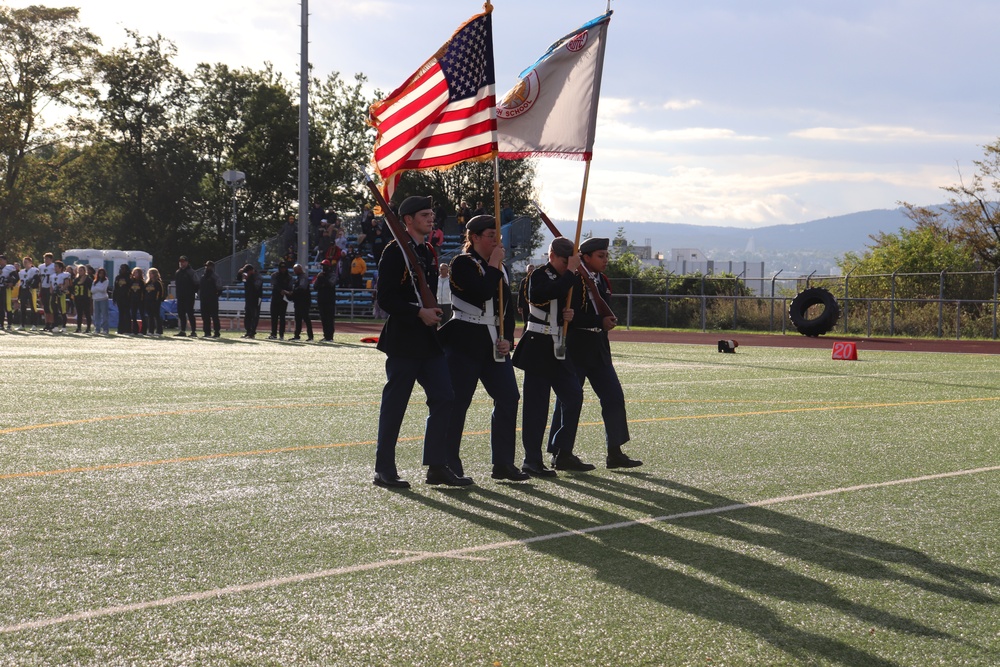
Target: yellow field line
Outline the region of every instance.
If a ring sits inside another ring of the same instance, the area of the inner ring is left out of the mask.
[[[179,410],[114,415],[40,424],[35,424],[5,429],[0,429],[0,435],[59,427],[147,417],[177,416],[184,415],[212,413],[253,409],[288,409],[288,404],[281,405],[246,405]],[[345,407],[363,405],[378,405],[374,402],[326,403],[304,404],[296,407],[314,408],[319,407]]]
[[[257,456],[280,453],[287,453],[377,444],[374,440],[284,447],[232,452],[226,452],[194,456],[78,467],[50,470],[0,474],[0,480],[37,477],[75,473],[94,472],[241,457]],[[633,424],[706,419],[731,418],[841,410],[923,406],[1000,401],[1000,397],[981,397],[976,398],[868,404],[855,404],[762,411],[677,416],[628,420]],[[57,423],[49,426],[60,425],[66,423],[84,423],[141,416],[182,414],[243,409],[248,406],[151,413],[141,413],[137,415],[123,415]],[[423,435],[399,438],[398,442],[409,442],[423,440]],[[488,435],[490,431],[465,431],[462,436]],[[602,421],[579,423],[580,427],[604,426]],[[316,404],[312,407],[342,406],[347,404]],[[255,406],[260,407],[288,407],[284,406]],[[43,428],[42,424],[33,428]]]

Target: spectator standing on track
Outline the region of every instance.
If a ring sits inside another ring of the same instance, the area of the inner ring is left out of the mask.
[[[147,273],[147,279],[144,286],[143,301],[143,315],[142,324],[143,332],[150,336],[155,335],[162,336],[163,330],[163,321],[161,313],[161,307],[165,297],[165,289],[158,269],[150,268]]]
[[[128,290],[128,307],[130,327],[129,328],[130,333],[140,335],[144,334],[149,332],[142,329],[143,311],[143,303],[145,288],[145,281],[142,269],[136,266],[131,272],[127,290]]]
[[[73,283],[73,300],[76,313],[76,333],[81,332],[81,326],[84,320],[86,321],[86,333],[90,333],[92,325],[93,303],[91,292],[93,281],[87,266],[81,265],[77,269],[76,276]]]
[[[206,261],[204,273],[201,277],[198,286],[198,294],[200,299],[203,330],[204,337],[210,337],[219,338],[221,326],[219,312],[219,299],[224,287],[221,278],[215,273],[214,262]]]
[[[255,338],[259,323],[263,291],[263,280],[253,265],[247,264],[237,273],[237,279],[244,283],[244,318],[245,334],[241,337],[251,339]]]
[[[301,332],[304,325],[307,332],[307,340],[311,341],[314,339],[310,313],[311,301],[309,275],[301,264],[296,263],[293,267],[292,284],[292,297],[295,313],[295,333],[291,340],[301,340]]]
[[[190,265],[187,256],[181,255],[178,262],[179,267],[174,275],[179,330],[176,336],[186,336],[187,324],[190,324],[191,337],[197,337],[197,324],[195,316],[195,303],[199,279],[198,275]]]
[[[292,294],[292,277],[289,273],[285,261],[278,262],[277,270],[271,275],[271,293],[270,302],[271,334],[267,339],[272,340],[279,339],[284,340],[286,326],[287,306]]]
[[[117,333],[122,335],[131,333],[131,327],[129,317],[129,287],[131,279],[130,272],[130,267],[126,264],[119,265],[119,270],[112,287],[112,297],[118,309],[118,318]]]
[[[94,331],[98,334],[102,333],[109,334],[109,294],[110,282],[107,276],[106,270],[102,267],[97,270],[95,279],[91,287],[91,292],[93,300],[94,312]]]
[[[324,259],[321,263],[321,272],[317,274],[313,281],[313,287],[316,293],[317,303],[323,331],[323,342],[333,342],[335,327],[336,295],[336,286],[337,278],[334,264],[329,259]]]

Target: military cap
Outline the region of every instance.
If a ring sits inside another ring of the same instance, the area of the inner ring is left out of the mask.
[[[496,225],[496,221],[494,216],[482,214],[471,218],[466,225],[466,228],[468,232],[480,235],[487,229],[495,229]]]
[[[179,257],[179,261],[185,261],[185,262],[189,261],[187,256],[186,255],[182,255]]]
[[[431,197],[416,196],[412,196],[403,200],[399,207],[398,213],[400,217],[407,215],[412,215],[420,211],[433,208],[433,201]]]
[[[608,238],[590,238],[582,242],[579,249],[580,249],[581,254],[589,254],[601,250],[608,250],[610,241]]]
[[[254,271],[256,270],[254,266],[250,264],[246,264],[239,270],[244,273]]]
[[[566,238],[561,236],[553,239],[550,245],[550,251],[560,257],[567,258],[573,255],[574,250],[574,246],[573,242]]]

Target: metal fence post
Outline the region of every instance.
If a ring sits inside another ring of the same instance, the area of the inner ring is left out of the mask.
[[[848,334],[849,326],[849,306],[850,302],[849,295],[849,281],[851,274],[855,271],[857,267],[853,267],[845,277],[844,282],[844,306],[843,311],[844,319],[843,332]]]
[[[733,329],[737,329],[738,315],[738,306],[740,294],[739,286],[741,277],[745,279],[746,269],[745,267],[742,273],[737,276],[734,281],[733,308]]]
[[[665,286],[665,328],[669,328],[670,294],[670,278],[672,274],[672,271],[667,271],[666,275]]]
[[[705,290],[706,276],[702,273],[701,280],[701,326],[703,333],[707,328],[707,299]]]
[[[771,293],[770,295],[771,299],[770,318],[769,331],[774,331],[774,318],[775,296],[775,282],[778,276],[784,270],[779,268],[779,271],[772,276],[771,283]]]
[[[894,336],[895,303],[896,287],[896,278],[898,271],[894,271],[892,275],[890,299],[890,318],[889,335]]]
[[[993,298],[992,336],[995,341],[997,338],[997,326],[998,288],[1000,285],[1000,267],[994,273]]]
[[[942,339],[943,335],[943,316],[944,294],[944,289],[945,275],[948,270],[947,268],[940,272],[939,294],[939,313],[937,337]]]

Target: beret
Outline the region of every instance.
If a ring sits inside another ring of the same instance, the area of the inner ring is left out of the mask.
[[[587,254],[601,250],[607,250],[610,242],[608,238],[589,238],[581,243],[580,248],[581,254]]]
[[[416,196],[412,196],[403,200],[399,207],[398,213],[400,217],[407,215],[412,215],[420,211],[433,208],[433,201],[431,197]]]
[[[554,238],[550,245],[550,251],[560,257],[567,258],[573,255],[574,250],[574,246],[573,242],[562,236]]]
[[[480,234],[487,229],[492,229],[496,227],[496,222],[493,216],[484,214],[475,216],[469,220],[466,226],[467,231],[471,233]]]

